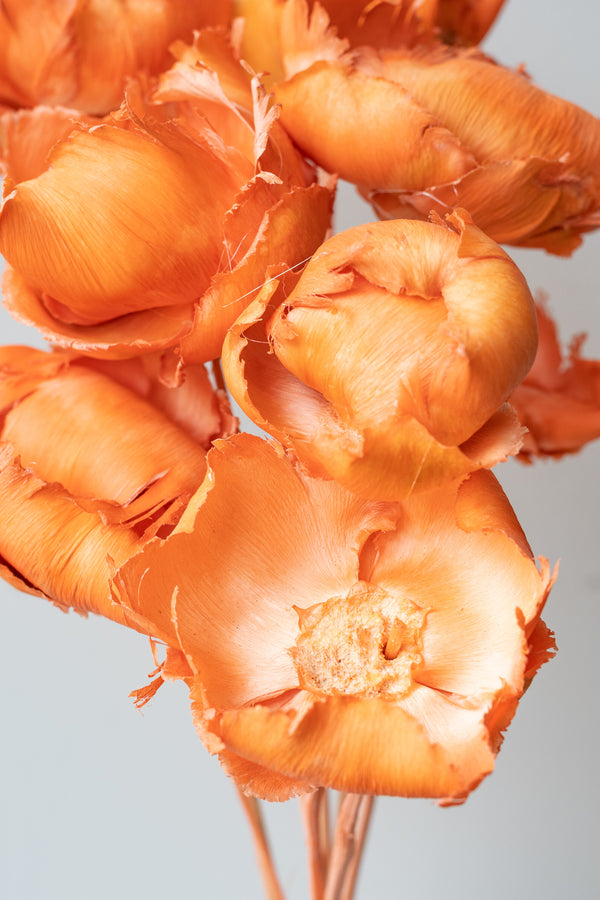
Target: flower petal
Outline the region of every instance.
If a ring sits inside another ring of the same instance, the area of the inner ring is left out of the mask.
[[[333,483],[303,479],[276,448],[248,434],[218,443],[209,455],[210,474],[187,508],[173,534],[165,541],[154,541],[119,571],[119,582],[139,613],[170,631],[194,665],[211,706],[240,705],[267,694],[276,694],[298,686],[298,676],[289,651],[296,639],[298,616],[293,607],[305,608],[336,595],[345,594],[358,578],[358,551],[371,530],[389,527],[393,510],[383,504],[360,501]]]

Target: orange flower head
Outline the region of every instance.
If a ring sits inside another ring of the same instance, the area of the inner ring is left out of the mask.
[[[529,463],[537,456],[557,458],[565,454],[577,452],[587,443],[600,437],[600,361],[583,358],[580,353],[586,335],[577,335],[570,344],[568,358],[564,359],[558,339],[556,326],[545,306],[538,303],[537,308],[539,336],[539,346],[533,366],[521,385],[516,388],[510,400],[527,432],[518,458]]]
[[[48,353],[24,347],[4,347],[0,349],[0,407],[2,414],[0,481],[0,552],[2,576],[20,589],[45,596],[63,608],[94,612],[160,637],[159,628],[131,615],[111,600],[109,586],[111,569],[132,555],[155,534],[168,534],[206,473],[206,452],[213,437],[229,433],[231,424],[203,369],[193,369],[181,390],[167,391],[137,359],[122,363],[98,363],[67,353]]]
[[[228,26],[232,8],[229,0],[211,3],[206,0],[154,0],[150,3],[139,0],[5,0],[0,7],[0,105],[16,108],[44,105],[61,105],[96,115],[103,115],[120,105],[126,81],[141,72],[155,74],[167,68],[172,62],[169,52],[169,45],[177,38],[191,39],[193,30],[208,26]]]
[[[331,191],[314,183],[314,175],[291,144],[261,88],[234,59],[226,39],[215,31],[198,35],[195,47],[175,46],[180,59],[147,96],[139,84],[131,84],[124,107],[102,124],[67,124],[69,112],[40,110],[5,117],[5,198],[0,217],[0,248],[11,267],[4,289],[8,307],[16,317],[39,328],[50,342],[97,356],[121,358],[176,346],[187,362],[197,363],[218,356],[225,331],[263,282],[270,265],[279,272],[305,259],[322,241],[329,223]],[[23,157],[21,150],[33,137],[41,150]]]
[[[251,419],[295,452],[312,474],[332,477],[365,498],[397,499],[502,460],[519,449],[523,433],[512,410],[504,403],[534,362],[537,338],[534,304],[523,276],[504,251],[458,213],[447,222],[407,220],[374,223],[343,232],[325,242],[306,267],[293,289],[271,283],[232,328],[223,347],[224,372],[234,398]]]
[[[489,29],[505,0],[382,0],[307,0],[308,8],[313,17],[314,36],[318,38],[319,21],[328,21],[335,30],[338,37],[353,47],[366,46],[376,48],[399,46],[411,46],[441,38],[448,43],[469,44],[479,43]],[[240,17],[238,24],[240,32],[239,53],[255,70],[267,73],[269,85],[286,77],[284,60],[295,40],[294,29],[285,8],[290,0],[234,0],[234,14]]]
[[[162,621],[166,639],[186,657],[195,723],[203,740],[245,792],[271,800],[284,799],[320,786],[358,793],[432,797],[444,802],[461,802],[493,767],[503,733],[536,669],[553,654],[554,643],[540,616],[552,579],[545,560],[538,569],[509,503],[492,474],[482,469],[462,484],[416,495],[399,504],[360,499],[336,483],[307,477],[278,448],[248,434],[217,443],[208,456],[210,473],[170,536],[150,542],[115,573],[115,590],[141,618]]]
[[[581,234],[600,225],[600,120],[587,112],[534,86],[524,72],[506,69],[477,50],[435,44],[353,49],[336,34],[322,10],[309,17],[305,0],[288,0],[283,13],[284,27],[287,22],[284,64],[286,75],[273,89],[282,110],[282,122],[301,149],[322,167],[357,185],[381,218],[427,217],[432,209],[442,215],[460,206],[468,210],[476,224],[498,242],[538,247],[567,256],[581,242]]]

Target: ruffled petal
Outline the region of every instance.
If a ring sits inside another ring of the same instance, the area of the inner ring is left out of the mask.
[[[382,217],[428,216],[433,208],[442,215],[461,206],[469,211],[478,226],[496,240],[527,246],[541,246],[553,253],[568,255],[578,244],[581,234],[600,225],[599,120],[582,109],[533,85],[523,71],[506,69],[473,48],[450,47],[429,36],[415,44],[401,40],[388,49],[383,43],[351,49],[332,32],[330,19],[317,5],[310,15],[305,0],[287,0],[282,17],[295,21],[293,40],[288,33],[281,57],[291,56],[290,70],[273,88],[282,108],[282,121],[303,151],[320,165],[356,184]],[[494,14],[488,7],[483,14],[482,26]],[[460,41],[460,36],[450,33],[445,36]],[[446,26],[452,31],[453,12]]]
[[[231,329],[223,347],[224,372],[233,396],[252,420],[292,449],[315,476],[331,476],[361,496],[392,500],[461,477],[482,466],[489,466],[519,450],[523,433],[515,414],[503,404],[533,362],[537,337],[534,304],[524,278],[506,254],[462,215],[456,214],[447,222],[399,221],[362,226],[334,236],[320,248],[297,279],[271,281]]]
[[[100,516],[77,507],[68,493],[58,485],[49,485],[20,465],[10,444],[2,444],[0,460],[0,555],[4,564],[16,577],[12,584],[24,581],[27,587],[51,600],[63,609],[73,608],[82,614],[93,612],[151,634],[152,626],[140,617],[129,619],[125,611],[112,600],[109,585],[113,565],[118,565],[138,550],[140,540],[129,528],[104,524]]]
[[[192,304],[187,304],[143,310],[129,315],[120,316],[105,323],[92,326],[85,326],[63,322],[52,316],[41,300],[40,295],[31,288],[20,274],[7,267],[2,275],[3,306],[21,323],[35,327],[45,339],[55,346],[111,360],[125,359],[135,355],[149,354],[170,347],[190,331],[193,320],[194,308]]]
[[[6,279],[9,309],[22,320],[36,325],[52,343],[104,358],[115,359],[171,348],[192,365],[217,357],[227,329],[265,280],[269,266],[280,272],[303,263],[323,239],[329,226],[333,183],[318,185],[314,169],[302,158],[278,122],[278,113],[259,83],[235,59],[225,35],[212,30],[197,35],[193,46],[176,45],[178,60],[154,87],[131,82],[123,106],[101,125],[84,124],[82,118],[68,130],[68,113],[32,115],[6,135],[5,168],[11,173],[0,218],[0,247],[17,274]],[[19,161],[25,132],[43,131],[45,145],[32,160]],[[86,228],[72,225],[85,214]]]
[[[564,358],[559,344],[555,323],[541,304],[537,309],[540,337],[538,352],[532,369],[521,385],[514,391],[511,400],[527,432],[520,459],[527,462],[536,456],[550,456],[559,457],[564,454],[576,452],[588,442],[600,437],[600,361],[585,359],[580,355],[585,336],[581,335],[572,340],[568,358]]]
[[[437,733],[436,738],[447,737],[461,720],[474,724],[463,728],[457,743],[466,739],[466,744],[457,751],[429,737],[427,730],[414,715],[397,705],[383,700],[345,697],[330,697],[315,704],[297,725],[286,710],[271,710],[263,705],[247,709],[226,711],[217,717],[216,726],[228,749],[256,763],[307,783],[355,793],[462,799],[493,767],[493,755],[489,749],[479,715],[452,708],[455,713],[451,727]]]
[[[0,11],[0,42],[4,50],[0,66],[0,101],[16,107],[25,106],[67,104],[82,111],[102,115],[119,106],[127,79],[141,73],[156,73],[170,65],[169,46],[177,38],[191,38],[193,29],[213,25],[228,26],[231,14],[231,3],[226,0],[211,5],[202,0],[156,0],[152,2],[104,3],[70,0],[30,0],[26,3],[7,0]]]
[[[522,531],[504,494],[491,473],[483,470],[473,474],[461,487],[416,495],[403,503],[402,527],[392,534],[376,538],[370,551],[377,554],[368,577],[389,591],[400,593],[429,609],[423,639],[423,666],[415,674],[416,681],[437,690],[466,697],[496,693],[506,684],[515,695],[522,692],[527,652],[526,633],[538,618],[553,580],[547,563],[543,560],[541,572],[537,569]]]
[[[119,582],[139,613],[169,629],[191,661],[205,689],[208,703],[218,706],[240,705],[265,695],[277,694],[298,686],[298,677],[289,650],[296,637],[298,616],[294,608],[306,608],[334,596],[345,594],[358,578],[358,552],[372,530],[391,527],[393,509],[385,505],[357,500],[335,484],[303,479],[276,448],[250,435],[242,435],[218,444],[209,455],[210,473],[168,540],[153,542],[119,571]]]

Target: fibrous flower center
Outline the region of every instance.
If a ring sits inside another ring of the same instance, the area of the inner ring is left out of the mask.
[[[300,632],[292,652],[302,687],[315,692],[329,694],[357,694],[369,696],[401,696],[409,691],[413,683],[412,671],[422,662],[422,648],[421,633],[427,612],[404,597],[393,596],[381,589],[366,583],[358,583],[346,598],[334,598],[305,610],[298,609]]]

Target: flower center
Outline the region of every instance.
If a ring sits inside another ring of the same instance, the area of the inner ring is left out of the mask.
[[[346,598],[334,598],[305,610],[298,609],[300,633],[291,652],[298,672],[301,687],[315,692],[329,694],[348,694],[372,696],[401,696],[409,691],[413,683],[412,670],[422,662],[421,632],[427,612],[406,599],[392,596],[385,591],[367,583],[358,583]]]

